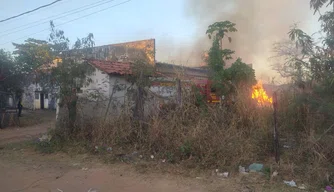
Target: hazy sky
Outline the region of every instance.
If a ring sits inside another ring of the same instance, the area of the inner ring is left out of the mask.
[[[261,38],[261,43],[256,42],[256,46],[268,51],[273,40],[284,38],[277,35],[273,38],[273,34],[279,29],[283,30],[285,35],[289,26],[296,22],[300,22],[306,31],[312,33],[318,29],[317,18],[312,17],[312,13],[309,9],[308,0],[284,0],[273,3],[269,0],[171,0],[167,1],[155,0],[132,0],[126,3],[87,17],[59,26],[59,29],[64,30],[67,37],[73,42],[78,38],[84,37],[89,33],[94,33],[96,45],[103,45],[138,40],[156,38],[156,60],[161,61],[166,61],[174,63],[182,63],[186,65],[199,65],[200,51],[207,49],[209,45],[205,33],[208,24],[221,20],[237,18],[235,22],[243,25],[245,29],[249,30],[248,24],[252,26],[251,32],[239,30],[240,38],[238,45],[241,41],[243,46],[237,45],[232,47],[239,50],[240,55],[247,62],[264,62],[268,55],[260,55],[260,51],[252,53],[254,41]],[[111,0],[63,0],[58,3],[30,14],[0,24],[0,47],[12,52],[13,48],[11,42],[21,43],[29,37],[46,40],[50,31],[44,31],[37,34],[29,35],[49,28],[49,24],[45,23],[20,32],[4,35],[13,32],[8,30],[37,21],[48,21],[51,16],[60,17],[62,13],[98,2],[104,3]],[[54,1],[55,0],[0,0],[0,19],[6,18]],[[74,19],[125,1],[126,0],[115,0],[108,3],[59,19],[53,20],[56,26]],[[267,29],[260,33],[256,33],[263,26]],[[252,22],[241,21],[242,18],[247,19],[252,19]],[[289,5],[294,6],[290,9],[286,9]],[[234,12],[227,16],[226,12]],[[260,68],[255,63],[255,68]],[[252,33],[251,36],[244,35]],[[293,5],[292,1],[297,3]],[[13,31],[23,29],[19,28]]]
[[[102,45],[144,39],[155,38],[157,42],[166,40],[176,42],[186,42],[190,41],[195,30],[194,22],[192,22],[184,16],[184,6],[183,1],[177,0],[164,1],[152,0],[132,0],[132,1],[85,18],[60,26],[59,28],[64,30],[66,35],[73,41],[78,37],[86,36],[90,32],[94,34],[97,45]],[[42,30],[49,27],[48,23],[25,30],[11,35],[4,36],[2,32],[32,22],[56,15],[87,5],[101,1],[102,0],[64,0],[49,7],[7,22],[0,23],[0,48],[13,49],[11,43],[1,44],[12,41],[20,43],[25,39],[15,40],[17,39]],[[11,16],[37,7],[53,1],[54,0],[14,0],[10,1],[4,0],[0,0],[0,20]],[[111,2],[64,18],[54,20],[55,24],[60,24],[79,17],[111,6],[125,1],[123,0],[115,0]],[[38,34],[30,36],[35,38],[46,39],[49,32],[45,31]],[[102,1],[107,2],[108,0]]]

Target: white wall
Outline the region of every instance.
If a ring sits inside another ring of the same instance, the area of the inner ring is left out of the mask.
[[[109,95],[109,91],[110,87],[109,82],[109,75],[106,73],[96,68],[95,69],[95,73],[94,71],[91,75],[87,76],[86,80],[91,79],[92,82],[82,88],[82,93],[77,95],[84,97],[91,98],[92,100],[96,100],[93,95],[100,94],[100,96],[108,97]]]
[[[22,98],[22,104],[24,108],[33,109],[31,110],[35,109],[35,95],[36,85],[34,84],[33,84],[29,85],[30,86],[24,88],[24,92]]]
[[[114,99],[113,102],[119,104],[117,105],[121,105],[125,104],[126,100],[128,88],[132,85],[122,76],[118,76],[110,75],[109,78],[109,82],[110,87],[109,94]]]
[[[44,95],[44,109],[48,109],[49,107],[49,100],[50,94],[46,93]],[[47,99],[46,97],[47,94]]]
[[[78,104],[79,112],[81,112],[83,116],[92,117],[97,117],[102,116],[105,112],[105,107],[107,103],[109,96],[110,89],[109,80],[109,75],[106,73],[96,68],[95,67],[95,71],[91,74],[87,76],[85,84],[83,88],[81,88],[82,92],[78,94],[79,100]],[[92,81],[87,85],[88,80]]]

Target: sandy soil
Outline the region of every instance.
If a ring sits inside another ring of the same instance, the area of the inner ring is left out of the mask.
[[[6,148],[1,150],[0,155],[0,191],[5,192],[17,192],[21,191],[32,192],[76,192],[101,191],[148,192],[153,192],[158,191],[165,192],[169,191],[184,192],[225,191],[240,191],[232,188],[231,182],[227,180],[219,180],[220,185],[215,182],[211,183],[204,180],[193,178],[186,178],[178,175],[151,173],[147,172],[144,174],[139,173],[132,165],[118,163],[111,165],[105,165],[93,160],[87,160],[87,156],[79,156],[72,158],[65,154],[41,155],[29,149],[21,149],[17,146],[14,148]]]

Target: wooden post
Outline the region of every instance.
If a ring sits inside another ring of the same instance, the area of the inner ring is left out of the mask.
[[[274,117],[274,147],[275,157],[276,163],[278,163],[279,165],[280,161],[279,144],[279,140],[277,126],[277,94],[278,93],[274,92],[273,97],[273,101],[274,115],[273,113]]]
[[[176,97],[177,101],[177,104],[180,106],[182,106],[182,93],[181,80],[179,79],[176,80],[177,88],[177,99]]]
[[[144,116],[144,103],[143,99],[144,95],[144,91],[142,85],[143,77],[143,73],[141,70],[140,77],[137,82],[137,89],[136,100],[135,104],[134,117],[138,120],[142,121]]]

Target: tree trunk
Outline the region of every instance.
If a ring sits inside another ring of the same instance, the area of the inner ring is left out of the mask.
[[[77,114],[77,100],[76,93],[71,93],[73,94],[70,98],[70,99],[67,104],[69,121],[69,126],[70,134],[72,134],[75,127],[76,118]]]

